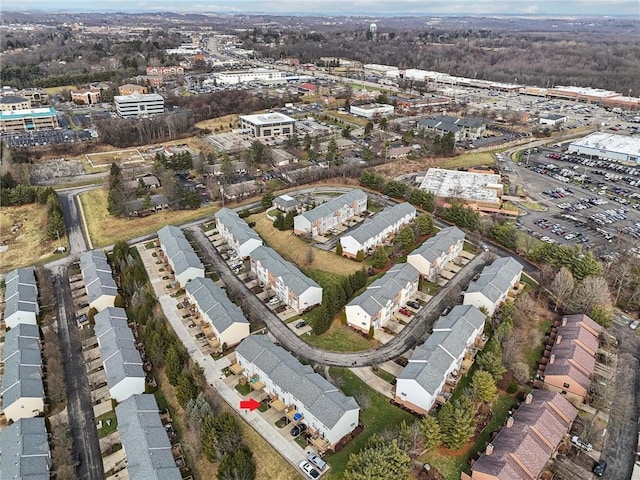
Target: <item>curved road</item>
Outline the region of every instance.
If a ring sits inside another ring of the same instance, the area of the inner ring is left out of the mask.
[[[201,229],[197,225],[185,229],[190,232],[208,261],[212,264],[227,288],[245,299],[249,315],[266,323],[268,329],[279,342],[290,351],[313,363],[331,366],[352,367],[359,367],[382,363],[400,356],[421,341],[430,330],[444,309],[457,303],[458,297],[452,297],[451,292],[461,291],[481,269],[496,257],[488,252],[482,252],[461,269],[455,277],[428,302],[403,330],[390,341],[379,348],[356,353],[345,353],[328,351],[309,345],[292,331],[233,273]]]

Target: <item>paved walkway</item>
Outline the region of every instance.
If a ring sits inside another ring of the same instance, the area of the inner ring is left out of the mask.
[[[350,368],[351,371],[368,385],[379,393],[391,399],[395,398],[392,392],[393,386],[388,383],[376,375],[373,371],[372,367],[362,367],[360,368]]]
[[[165,315],[176,334],[183,343],[193,361],[203,368],[207,381],[216,391],[225,402],[241,415],[244,420],[248,423],[288,461],[297,468],[299,463],[306,458],[306,453],[296,443],[285,438],[279,433],[275,426],[270,424],[263,418],[258,410],[249,411],[238,408],[241,398],[235,390],[224,383],[222,370],[229,365],[229,360],[225,357],[216,361],[210,356],[204,355],[198,347],[188,328],[183,322],[176,309],[176,299],[164,291],[163,281],[159,275],[155,257],[151,256],[152,250],[147,249],[142,243],[137,246],[146,268],[152,285]]]

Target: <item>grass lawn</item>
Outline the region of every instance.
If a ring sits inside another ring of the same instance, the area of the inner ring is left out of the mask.
[[[328,110],[322,113],[326,115],[342,121],[346,123],[353,124],[362,127],[366,126],[369,120],[363,118],[357,117],[344,113],[334,110]]]
[[[46,92],[51,96],[58,94],[64,90],[76,90],[76,86],[74,85],[66,85],[62,86],[52,87],[45,88]]]
[[[101,421],[102,423],[102,428],[98,429],[99,438],[105,437],[116,431],[118,423],[116,415],[114,409],[96,418],[96,424]]]
[[[230,123],[235,126],[238,122],[238,115],[232,114],[225,116],[207,120],[202,121],[195,124],[197,128],[205,129],[207,128],[211,130],[212,132],[217,133],[231,130],[233,128],[229,126]]]
[[[519,201],[518,203],[528,210],[536,211],[539,212],[548,210],[548,208],[536,202],[530,201]]]
[[[439,165],[440,168],[454,169],[463,168],[467,168],[480,165],[493,166],[495,165],[495,160],[491,152],[476,152],[472,153],[469,153],[457,156],[446,160]]]
[[[251,389],[248,383],[244,383],[246,384],[239,384],[235,386],[235,388],[241,395],[245,396],[249,394],[251,390]]]
[[[311,345],[327,350],[341,352],[354,352],[367,350],[375,347],[379,343],[375,340],[369,340],[346,326],[342,325],[339,319],[335,319],[328,331],[321,335],[303,335],[301,338]]]
[[[247,222],[256,222],[255,229],[264,240],[266,244],[275,250],[284,258],[299,266],[303,266],[315,270],[320,270],[334,274],[343,275],[348,275],[362,268],[362,264],[351,261],[332,252],[328,252],[313,248],[307,243],[293,234],[291,230],[281,231],[273,227],[272,222],[268,219],[264,213],[258,213],[250,216],[246,218]],[[309,249],[312,249],[313,255],[312,262],[308,264],[308,255]]]
[[[64,231],[60,233],[62,241],[46,239],[46,205],[35,203],[20,206],[3,206],[0,210],[0,243],[9,246],[7,250],[0,254],[0,273],[6,273],[16,268],[41,263],[45,263],[55,258],[62,257],[62,254],[52,254],[57,245],[68,246]],[[12,226],[22,224],[21,228],[12,234]]]
[[[104,247],[113,244],[119,240],[126,240],[154,232],[168,224],[178,225],[192,221],[212,215],[218,208],[212,205],[195,210],[173,211],[162,211],[143,218],[117,218],[109,214],[107,210],[107,189],[99,188],[82,194],[79,196],[90,237],[94,248]]]
[[[329,456],[325,459],[332,467],[327,474],[329,479],[337,480],[343,478],[345,468],[350,454],[359,451],[366,443],[372,434],[400,424],[403,420],[411,424],[417,418],[405,411],[390,404],[389,399],[377,393],[347,369],[337,368],[331,368],[330,373],[333,379],[339,379],[342,391],[347,395],[356,397],[362,404],[362,398],[368,398],[369,406],[361,410],[360,421],[365,427],[363,432],[338,453]]]
[[[374,369],[374,374],[385,381],[391,384],[396,377],[393,375],[385,371],[380,369],[376,369],[375,371]]]

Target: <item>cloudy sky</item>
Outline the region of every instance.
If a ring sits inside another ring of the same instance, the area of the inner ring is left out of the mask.
[[[301,1],[279,0],[214,0],[210,1],[194,0],[103,0],[99,1],[75,0],[1,0],[1,11],[31,9],[53,11],[59,10],[92,11],[167,11],[231,13],[236,12],[254,12],[280,14],[293,13],[297,14],[314,13],[327,15],[338,14],[369,14],[373,15],[414,14],[487,14],[494,15],[498,14],[515,15],[520,14],[599,15],[624,15],[640,18],[640,0],[389,0],[307,0]]]

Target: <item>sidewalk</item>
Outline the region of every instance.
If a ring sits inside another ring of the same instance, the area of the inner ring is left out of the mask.
[[[372,367],[362,367],[358,368],[350,368],[349,370],[357,376],[364,382],[379,393],[391,399],[395,398],[392,391],[394,387],[379,377],[373,372]]]
[[[300,462],[306,459],[306,452],[295,443],[283,437],[274,426],[270,424],[263,418],[258,410],[249,411],[238,408],[241,398],[235,390],[224,383],[222,370],[229,365],[229,361],[226,357],[216,360],[209,356],[205,356],[198,347],[188,328],[184,324],[176,309],[176,300],[164,291],[163,281],[158,275],[155,259],[151,254],[152,250],[147,250],[143,244],[138,244],[137,247],[149,275],[150,280],[165,315],[176,334],[183,343],[193,361],[203,368],[204,374],[207,381],[225,401],[230,406],[250,425],[279,453],[297,469]]]

